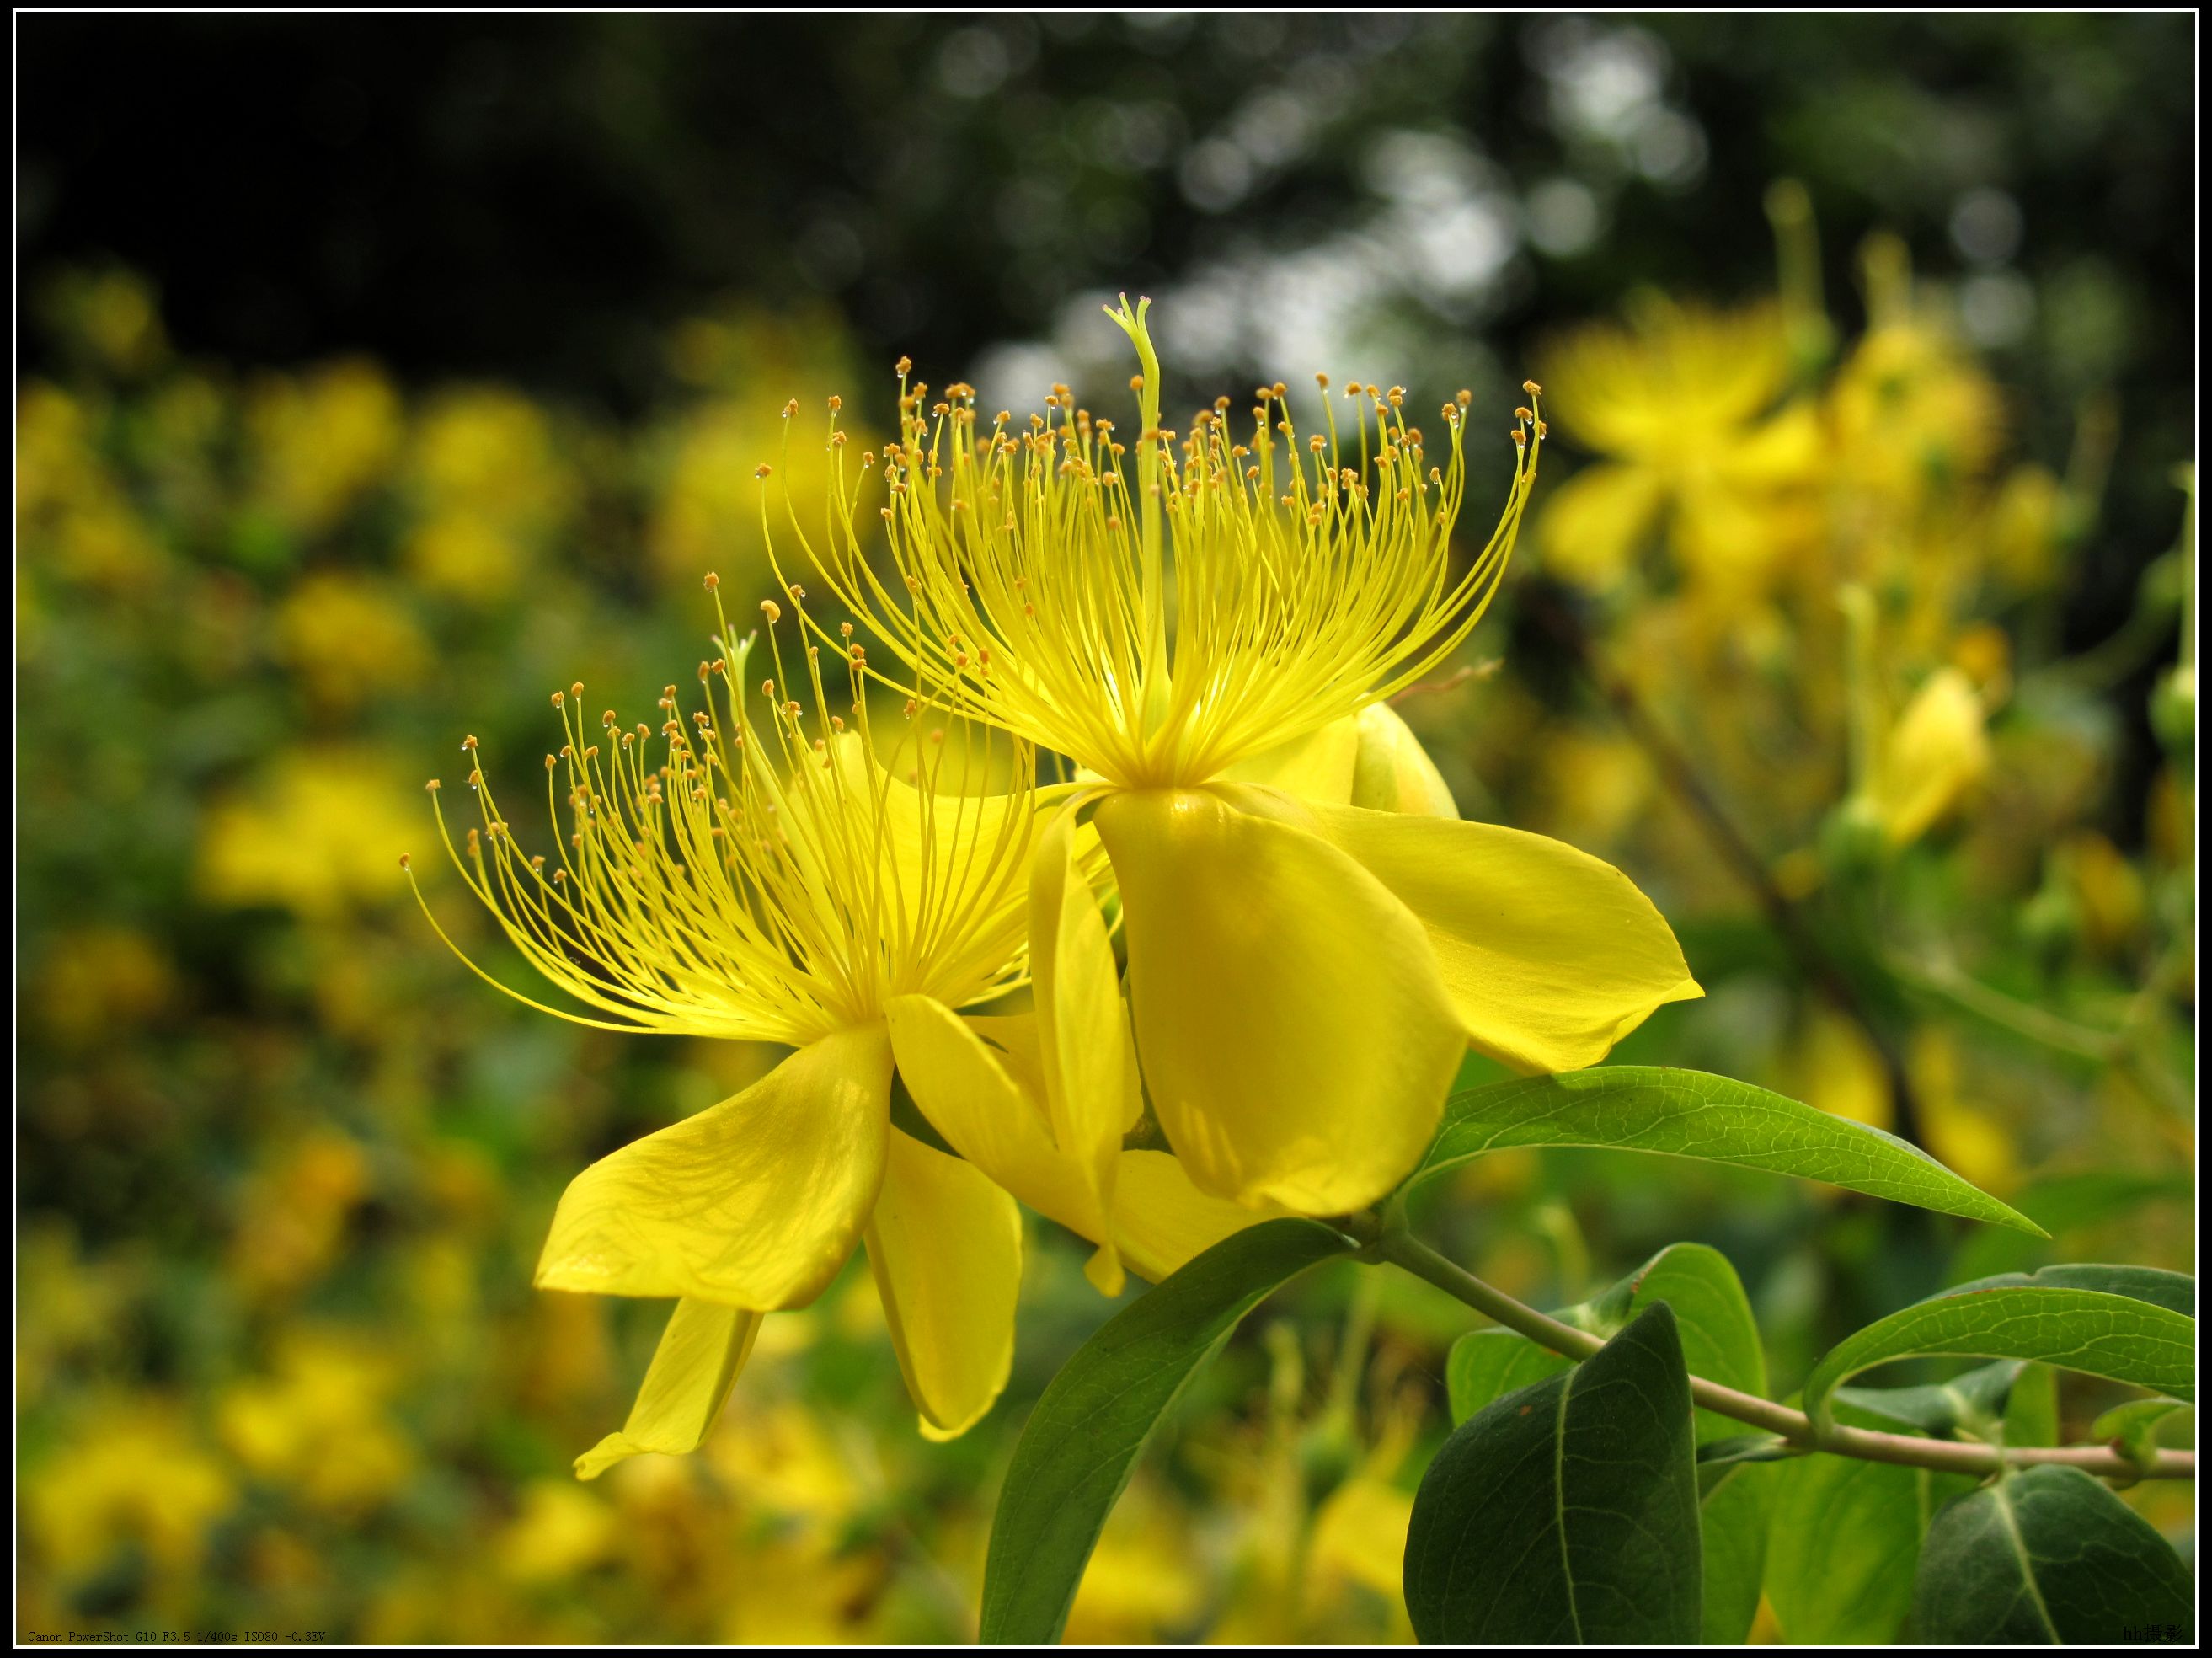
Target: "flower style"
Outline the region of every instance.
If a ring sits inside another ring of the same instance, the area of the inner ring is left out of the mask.
[[[698,668],[707,705],[684,719],[674,685],[663,691],[659,732],[605,714],[592,741],[578,685],[552,695],[567,740],[545,762],[557,856],[527,855],[500,814],[468,738],[481,816],[453,862],[527,962],[587,1011],[567,1011],[508,991],[541,1011],[600,1028],[776,1042],[797,1049],[750,1089],[607,1156],[574,1179],[560,1202],[536,1275],[544,1288],[678,1301],[627,1426],[578,1461],[586,1478],[629,1454],[693,1449],[714,1420],[767,1312],[811,1303],[864,1240],[909,1392],[932,1437],[960,1434],[990,1407],[1008,1376],[1023,1233],[1010,1183],[1048,1197],[1038,1206],[1103,1245],[1093,1276],[1118,1290],[1121,1254],[1158,1276],[1250,1218],[1192,1191],[1164,1153],[1121,1151],[1127,1088],[1106,1066],[1107,1096],[1072,1078],[1061,1121],[999,1128],[955,1116],[933,1126],[959,1156],[892,1122],[893,1069],[969,1029],[951,1011],[988,1000],[1024,981],[1026,883],[1036,809],[1027,744],[1013,742],[1012,791],[981,793],[1002,748],[969,722],[918,720],[883,762],[862,695],[822,732],[812,722],[826,704],[819,647],[808,647],[796,686],[775,639],[781,606],[763,604],[775,670],[751,694],[744,641],[723,620],[718,655]],[[1091,1186],[1129,1164],[1139,1201],[1112,1231]],[[1109,1121],[1110,1145],[1078,1154],[1073,1123]],[[1111,972],[1103,923],[1085,883],[1069,907],[1088,913]],[[1020,1022],[977,1020],[1018,1043]],[[839,647],[857,666],[866,648]]]
[[[1075,408],[1063,387],[1023,432],[1005,415],[984,428],[964,386],[927,408],[923,386],[904,393],[902,440],[884,454],[893,584],[873,573],[850,510],[814,537],[793,514],[788,525],[825,578],[913,677],[964,714],[1070,759],[1079,769],[1060,811],[1089,808],[1121,892],[1137,1048],[1158,1117],[1196,1187],[1242,1205],[1346,1213],[1388,1193],[1423,1154],[1468,1044],[1528,1072],[1586,1066],[1661,1004],[1699,993],[1663,920],[1620,873],[1561,844],[1498,827],[1355,807],[1360,711],[1423,675],[1458,646],[1497,589],[1533,482],[1543,424],[1522,410],[1514,483],[1496,532],[1456,576],[1449,547],[1463,493],[1463,399],[1444,407],[1449,461],[1435,465],[1397,388],[1347,387],[1358,423],[1356,465],[1348,433],[1298,440],[1281,386],[1260,390],[1249,444],[1232,440],[1223,398],[1181,444],[1159,425],[1159,371],[1144,314],[1126,303],[1112,314],[1137,349],[1141,418],[1132,474],[1110,422]],[[1036,899],[1030,938],[1044,1033],[1060,1015],[1063,943]],[[1073,827],[1040,837],[1036,891],[1064,890]],[[1383,741],[1369,768],[1397,778],[1395,749]]]

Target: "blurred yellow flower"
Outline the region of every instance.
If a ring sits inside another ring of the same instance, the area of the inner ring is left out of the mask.
[[[160,1571],[183,1576],[197,1567],[207,1549],[210,1528],[233,1508],[237,1496],[228,1473],[191,1431],[180,1408],[153,1394],[88,1403],[64,1443],[55,1446],[36,1467],[26,1471],[22,1491],[26,1537],[54,1571],[66,1579],[99,1569],[124,1543],[137,1543]]]
[[[2070,834],[2053,853],[2076,900],[2085,943],[2100,956],[2115,957],[2138,940],[2149,915],[2148,890],[2141,871],[2106,835],[2094,829],[2083,829]]]
[[[618,1549],[620,1519],[613,1509],[594,1492],[568,1481],[532,1480],[522,1491],[520,1510],[492,1545],[494,1568],[511,1581],[524,1584],[559,1582],[606,1560]]]
[[[1111,314],[1137,349],[1141,420],[1135,481],[1123,477],[1112,425],[1073,408],[1064,387],[1018,435],[1004,416],[984,431],[968,386],[929,408],[921,386],[902,397],[902,440],[885,454],[891,544],[910,616],[869,570],[848,518],[808,544],[834,590],[913,674],[975,716],[1072,758],[1088,777],[1061,810],[1090,805],[1121,893],[1136,1040],[1152,1103],[1193,1182],[1224,1200],[1335,1215],[1376,1200],[1404,1177],[1430,1141],[1446,1088],[1469,1042],[1524,1069],[1548,1072],[1591,1063],[1659,1005],[1699,993],[1663,920],[1620,873],[1555,841],[1454,818],[1370,811],[1332,800],[1229,780],[1235,768],[1345,720],[1425,673],[1463,640],[1496,591],[1533,481],[1541,423],[1522,410],[1515,481],[1498,529],[1464,575],[1449,574],[1449,544],[1463,490],[1461,404],[1445,405],[1449,469],[1431,465],[1398,390],[1350,386],[1363,467],[1329,437],[1299,445],[1279,386],[1261,392],[1250,445],[1231,440],[1223,403],[1199,415],[1180,459],[1159,423],[1159,371],[1144,314],[1126,303]],[[1040,896],[1030,938],[1048,1060],[1063,993],[1055,896]],[[1066,837],[1041,836],[1034,889],[1041,896],[1070,892]]]
[[[348,359],[294,376],[270,375],[255,386],[246,413],[256,494],[283,525],[302,536],[316,536],[331,529],[363,494],[387,480],[404,435],[403,412],[398,392],[378,366],[364,359]]]
[[[1863,256],[1868,272],[1872,325],[1841,367],[1828,401],[1842,488],[1847,499],[1872,496],[1913,507],[1956,492],[1986,471],[2003,432],[1998,392],[1936,313],[1913,298],[1905,250],[1893,237],[1871,237]]]
[[[1794,1043],[1789,1067],[1794,1094],[1821,1110],[1886,1131],[1893,1127],[1894,1109],[1889,1076],[1881,1052],[1856,1021],[1823,1002],[1808,1008]]]
[[[407,543],[406,557],[410,570],[427,589],[477,604],[490,603],[510,595],[548,537],[557,533],[573,507],[576,490],[544,415],[526,398],[502,389],[485,387],[452,392],[434,402],[422,416],[413,436],[408,470],[419,519]]]
[[[416,1472],[412,1445],[390,1418],[388,1403],[399,1381],[396,1355],[359,1336],[309,1327],[291,1331],[283,1342],[272,1375],[234,1384],[222,1398],[218,1415],[222,1440],[248,1471],[263,1480],[283,1485],[313,1507],[340,1515],[359,1515],[393,1496]]]
[[[756,1509],[781,1520],[799,1522],[825,1539],[834,1538],[845,1521],[884,1496],[881,1474],[836,1433],[833,1421],[814,1407],[796,1401],[750,1402],[732,1412],[707,1451],[708,1463]]]
[[[278,649],[316,703],[343,713],[358,708],[373,695],[415,681],[430,659],[429,646],[412,616],[388,584],[354,573],[332,571],[308,575],[297,583],[278,605],[275,619]]]
[[[1723,313],[1652,297],[1626,326],[1592,325],[1555,344],[1546,356],[1543,378],[1555,387],[1550,410],[1567,434],[1600,455],[1553,491],[1539,520],[1539,543],[1547,568],[1587,586],[1601,587],[1621,577],[1647,534],[1664,522],[1681,563],[1711,578],[1735,579],[1762,569],[1786,553],[1797,534],[1792,496],[1817,477],[1820,428],[1808,404],[1775,409],[1789,379],[1790,355],[1781,312],[1771,304]]]
[[[1986,517],[1986,559],[1991,572],[2014,592],[2029,592],[2045,590],[2056,573],[2067,503],[2064,489],[2058,478],[2046,468],[2028,463],[2012,469],[1989,504]]]
[[[75,396],[46,383],[31,382],[22,391],[18,402],[16,523],[23,570],[46,570],[71,581],[113,590],[152,581],[168,562],[159,535],[146,523],[95,441],[96,412]]]
[[[396,856],[419,826],[401,810],[402,774],[387,753],[355,747],[329,746],[288,750],[255,784],[219,799],[210,808],[201,830],[197,884],[208,902],[231,907],[271,905],[287,908],[310,920],[332,920],[357,909],[382,904],[406,890]]]
[[[1893,847],[1915,841],[1955,808],[1987,776],[1991,762],[1982,700],[1965,674],[1947,667],[1931,675],[1903,710],[1881,744],[1873,785],[1873,799],[1881,823]]]
[[[349,1215],[368,1191],[369,1177],[367,1158],[358,1143],[335,1131],[322,1128],[292,1144],[273,1146],[242,1187],[231,1253],[232,1271],[238,1285],[250,1296],[288,1297],[318,1279],[334,1261]]]
[[[1113,1509],[1084,1573],[1061,1637],[1064,1645],[1148,1644],[1176,1637],[1197,1617],[1207,1587],[1194,1558],[1194,1542],[1185,1514],[1151,1484],[1139,1484],[1123,1495]]]
[[[1956,1036],[1940,1026],[1928,1025],[1914,1032],[1906,1063],[1929,1152],[1978,1187],[2002,1196],[2018,1188],[2023,1170],[2014,1131],[1987,1104],[1967,1096],[1968,1082]]]

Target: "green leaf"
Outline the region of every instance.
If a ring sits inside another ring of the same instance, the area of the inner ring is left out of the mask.
[[[1699,1509],[1703,1568],[1701,1643],[1710,1645],[1742,1645],[1756,1616],[1767,1545],[1769,1476],[1773,1471],[1759,1460],[1734,1460],[1721,1466],[1708,1478],[1707,1464],[1699,1463]]]
[[[1888,1316],[1845,1339],[1820,1360],[1803,1388],[1804,1407],[1818,1424],[1826,1422],[1830,1392],[1850,1376],[1875,1365],[1908,1357],[1951,1355],[2036,1361],[2146,1387],[2185,1400],[2193,1400],[2194,1320],[2167,1306],[2103,1289],[2064,1287],[2074,1283],[2130,1284],[2172,1297],[2175,1276],[2137,1268],[2051,1268],[2031,1278],[2011,1275],[1949,1291]]]
[[[1425,1643],[1695,1642],[1700,1631],[1700,1542],[1688,1377],[1674,1315],[1663,1304],[1650,1309],[1580,1366],[1496,1400],[1456,1429],[1425,1474],[1417,1495],[1407,1545],[1404,1587],[1415,1631]]]
[[[1911,1609],[1914,1566],[1929,1519],[1942,1503],[1972,1491],[1970,1478],[1817,1453],[1775,1468],[1769,1474],[1770,1516],[1764,1587],[1783,1633],[1792,1643],[1881,1644],[1896,1640]],[[1844,1406],[1837,1413],[1850,1425],[1893,1430],[1895,1425]]]
[[[2177,1413],[2188,1412],[2191,1407],[2172,1400],[2159,1398],[2131,1400],[2102,1413],[2092,1425],[2091,1438],[2107,1443],[2139,1465],[2147,1465],[2156,1459],[2159,1435],[2166,1421]]]
[[[1498,1399],[1572,1369],[1572,1361],[1551,1352],[1513,1331],[1494,1327],[1473,1332],[1455,1341],[1447,1356],[1446,1376],[1451,1418],[1455,1427]]]
[[[2154,1528],[2094,1479],[2079,1469],[2045,1464],[2010,1476],[1951,1505],[1935,1518],[1922,1551],[1912,1605],[1916,1637],[1932,1643],[2135,1643],[2145,1641],[2194,1641],[2191,1575]]]
[[[1255,1224],[1213,1246],[1109,1321],[1074,1354],[1044,1392],[1024,1429],[1000,1492],[988,1547],[981,1612],[981,1639],[993,1644],[1056,1642],[1098,1536],[1144,1446],[1191,1380],[1255,1305],[1300,1272],[1357,1248],[1354,1242],[1319,1222],[1285,1218]]]
[[[1734,1267],[1721,1252],[1704,1244],[1680,1243],[1667,1247],[1596,1300],[1591,1309],[1601,1331],[1609,1333],[1634,1315],[1663,1301],[1674,1310],[1689,1373],[1740,1391],[1763,1397],[1767,1382],[1764,1352],[1753,1313]],[[1700,1442],[1741,1436],[1741,1424],[1702,1410],[1696,1418]]]
[[[1775,1434],[1753,1433],[1705,1442],[1698,1448],[1697,1464],[1701,1493],[1739,1467],[1795,1460],[1807,1453]]]
[[[2056,1371],[2045,1365],[2033,1364],[2022,1367],[2006,1402],[2002,1421],[2002,1442],[2007,1448],[2054,1447],[2059,1443],[2061,1425]]]
[[[1752,1309],[1734,1268],[1721,1252],[1699,1243],[1671,1244],[1585,1305],[1559,1310],[1552,1316],[1580,1329],[1608,1338],[1647,1309],[1664,1300],[1673,1309],[1689,1372],[1740,1390],[1763,1396],[1766,1384],[1764,1354]],[[1565,1370],[1570,1362],[1515,1333],[1491,1327],[1460,1338],[1447,1357],[1447,1382],[1455,1425],[1499,1397]],[[1741,1424],[1701,1410],[1696,1419],[1700,1442],[1741,1435]]]
[[[1981,1192],[1917,1148],[1893,1136],[1757,1087],[1706,1073],[1665,1067],[1608,1066],[1552,1076],[1525,1078],[1459,1091],[1447,1102],[1443,1128],[1413,1180],[1421,1181],[1486,1153],[1518,1146],[1607,1147],[1697,1159],[1813,1180],[1922,1207],[2042,1234],[2033,1223]]]
[[[2001,1361],[1972,1370],[1946,1382],[1899,1388],[1839,1387],[1832,1398],[1879,1420],[1875,1425],[1886,1429],[1902,1428],[1936,1437],[1949,1437],[1962,1424],[1994,1421],[2004,1412],[2015,1380],[2024,1367],[2015,1361]]]
[[[1970,1281],[1942,1292],[1947,1297],[1998,1288],[2027,1287],[2080,1289],[2128,1297],[2193,1318],[2196,1296],[2194,1280],[2190,1275],[2161,1269],[2127,1265],[2075,1264],[2045,1266],[2035,1272],[2000,1273]]]

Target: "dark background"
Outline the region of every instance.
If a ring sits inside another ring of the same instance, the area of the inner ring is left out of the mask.
[[[2121,445],[2100,537],[2081,561],[2063,645],[2086,647],[2123,621],[2142,568],[2172,537],[2171,465],[2193,451],[2194,25],[2185,15],[1563,19],[1255,15],[1233,17],[21,17],[18,246],[24,275],[112,259],[150,276],[179,347],[240,363],[289,364],[362,349],[411,380],[483,374],[631,416],[665,394],[666,327],[720,296],[834,302],[872,363],[906,353],[944,380],[997,343],[1042,337],[1093,291],[1160,290],[1195,270],[1294,258],[1393,206],[1376,141],[1386,133],[1440,136],[1495,210],[1532,211],[1547,181],[1579,190],[1598,211],[1579,248],[1524,239],[1469,293],[1441,293],[1418,273],[1355,304],[1373,325],[1507,396],[1547,329],[1606,312],[1635,283],[1723,300],[1772,289],[1774,246],[1759,202],[1776,177],[1805,180],[1821,228],[1828,301],[1848,331],[1857,309],[1854,250],[1871,229],[1899,233],[1928,276],[1982,282],[2033,313],[1984,345],[2023,453],[2062,466],[2084,397],[2118,394]],[[1229,382],[1320,365],[1261,361],[1229,338],[1212,365]],[[42,335],[18,327],[21,361],[42,367]],[[1974,231],[1971,214],[1995,199],[1997,229]]]

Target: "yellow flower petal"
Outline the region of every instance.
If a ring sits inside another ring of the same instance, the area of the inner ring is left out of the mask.
[[[620,1460],[647,1453],[680,1455],[696,1449],[719,1417],[735,1379],[748,1357],[763,1319],[761,1314],[725,1305],[687,1298],[678,1302],[623,1430],[607,1436],[575,1461],[575,1472],[580,1479],[592,1479]]]
[[[744,1092],[617,1151],[582,1171],[562,1195],[537,1273],[540,1288],[652,1297],[688,1297],[760,1310],[804,1305],[818,1295],[848,1257],[883,1178],[891,1066],[890,1042],[881,1025],[842,1030],[804,1047]]]
[[[1665,497],[1666,487],[1661,474],[1639,466],[1598,462],[1584,466],[1553,491],[1537,523],[1538,547],[1547,570],[1584,587],[1600,588],[1622,577]]]
[[[1016,1202],[975,1166],[937,1151],[894,1128],[890,1130],[884,1184],[866,1232],[868,1254],[908,1390],[920,1412],[924,1436],[942,1440],[963,1433],[991,1407],[1009,1376],[1022,1257],[1021,1221]]]
[[[1119,971],[1103,916],[1075,857],[1074,813],[1063,811],[1038,841],[1031,872],[1030,927],[1033,980],[1048,1111],[1055,1145],[1074,1163],[1094,1193],[1096,1212],[1107,1221],[1104,1243],[1087,1270],[1103,1294],[1119,1294],[1122,1275],[1112,1241],[1113,1186],[1121,1137],[1141,1113],[1141,1094],[1130,1067],[1131,1047],[1119,986]]]
[[[1663,918],[1630,879],[1607,864],[1552,839],[1494,825],[1314,805],[1265,791],[1235,786],[1221,793],[1242,809],[1306,829],[1350,856],[1401,901],[1425,929],[1453,1004],[1474,1047],[1504,1063],[1530,1073],[1571,1070],[1594,1063],[1662,1004],[1702,996]]]
[[[1172,1156],[1159,1151],[1117,1151],[1111,1229],[1082,1168],[1053,1145],[1024,1093],[1038,1085],[1033,1017],[961,1017],[927,998],[896,998],[887,1009],[901,1075],[926,1116],[961,1155],[1029,1207],[1095,1244],[1111,1237],[1117,1255],[1143,1277],[1156,1283],[1229,1234],[1282,1212],[1270,1205],[1255,1209],[1200,1193]],[[1105,1294],[1119,1293],[1119,1283],[1098,1285]],[[1087,1267],[1095,1284],[1103,1274]]]
[[[1231,1234],[1285,1212],[1271,1204],[1255,1208],[1200,1192],[1175,1157],[1163,1151],[1132,1150],[1120,1153],[1114,1226],[1123,1258],[1141,1277],[1156,1284]]]
[[[1413,732],[1387,703],[1377,702],[1231,768],[1218,780],[1267,786],[1309,801],[1456,817],[1459,814],[1448,786]]]
[[[1277,788],[1302,798],[1340,804],[1351,799],[1361,746],[1361,715],[1347,715],[1236,764],[1223,774],[1224,779]]]
[[[1460,816],[1455,799],[1436,765],[1403,720],[1387,703],[1375,702],[1356,715],[1358,735],[1357,758],[1348,804],[1371,810],[1453,818]],[[1324,804],[1346,803],[1326,799]]]
[[[1096,817],[1122,890],[1138,1048],[1155,1106],[1185,1168],[1200,1189],[1248,1203],[1270,1198],[1297,1212],[1323,1215],[1352,1212],[1388,1193],[1415,1164],[1428,1143],[1465,1045],[1419,924],[1407,908],[1351,859],[1309,831],[1232,810],[1221,792],[1152,791],[1115,794],[1101,803]],[[1239,788],[1238,794],[1288,801],[1272,792]]]
[[[1040,1212],[1094,1237],[1103,1230],[1095,1190],[1075,1163],[1055,1148],[1033,1096],[1042,1090],[1034,1017],[964,1019],[931,998],[902,995],[887,1002],[886,1015],[901,1078],[924,1115],[958,1154]]]
[[[1905,846],[1925,833],[1986,776],[1991,761],[1983,705],[1970,680],[1958,669],[1944,668],[1930,677],[1900,715],[1883,747],[1875,802],[1893,846]]]
[[[960,1155],[1031,1208],[1103,1247],[1110,1235],[1098,1185],[1083,1162],[1055,1147],[1036,1098],[1043,1090],[1034,1017],[964,1019],[931,999],[911,996],[892,999],[886,1008],[901,1076],[922,1113]],[[1116,1253],[1101,1248],[1111,1263]],[[1109,1273],[1093,1271],[1094,1282]]]

